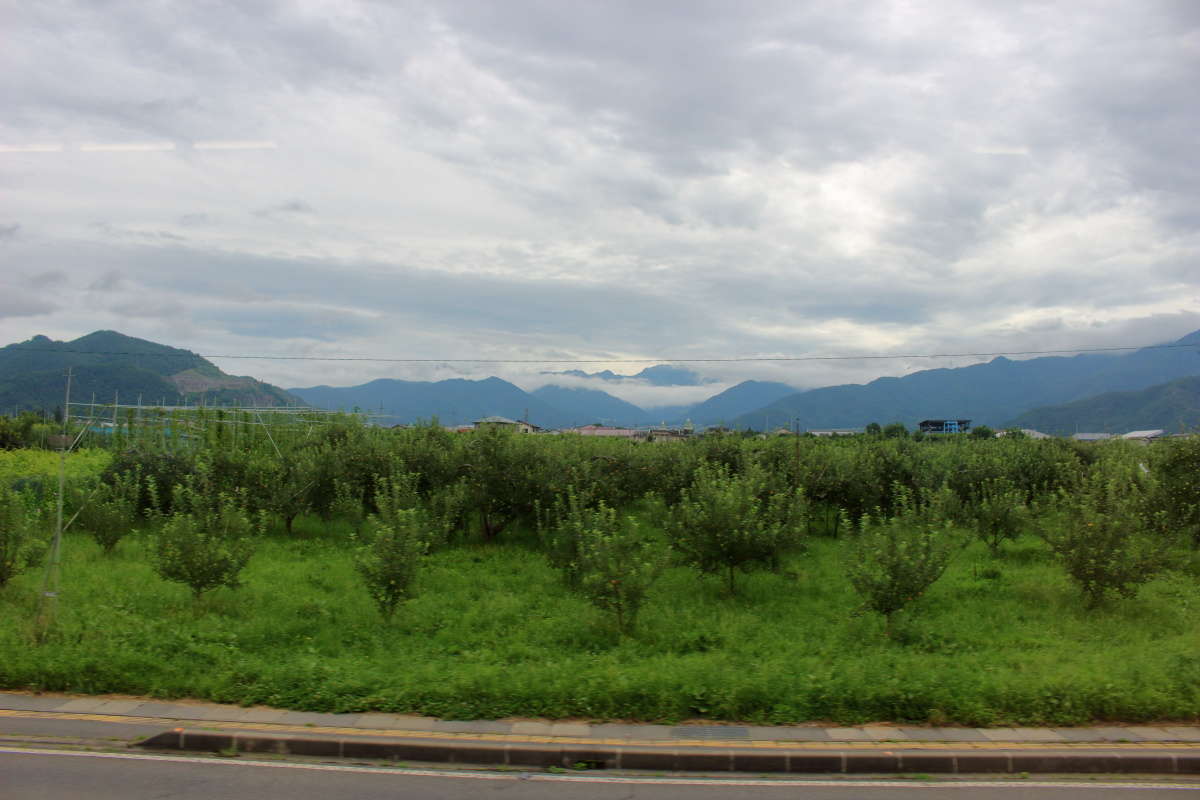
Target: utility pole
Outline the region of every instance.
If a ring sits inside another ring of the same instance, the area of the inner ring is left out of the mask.
[[[60,460],[59,467],[55,531],[44,577],[38,618],[38,641],[44,640],[53,615],[54,603],[57,599],[59,579],[65,486],[65,460],[71,445],[68,434],[72,368],[67,369],[62,433],[59,439]]]
[[[794,421],[795,477],[796,487],[799,488],[800,478],[800,443],[799,420],[797,417]]]

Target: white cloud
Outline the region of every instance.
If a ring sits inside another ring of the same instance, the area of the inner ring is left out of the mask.
[[[1110,3],[1079,9],[1042,4],[872,2],[858,6],[724,3],[486,4],[446,3],[160,6],[74,3],[13,9],[0,62],[0,234],[0,262],[7,276],[62,273],[52,296],[17,287],[6,293],[0,337],[11,342],[39,333],[71,338],[103,326],[204,352],[445,358],[673,358],[976,352],[1167,341],[1195,329],[1200,302],[1200,182],[1190,133],[1200,125],[1194,94],[1200,17],[1188,3]],[[528,381],[542,366],[254,361],[254,374],[288,385],[492,374]],[[810,387],[931,366],[928,360],[701,364],[722,385],[753,377]]]

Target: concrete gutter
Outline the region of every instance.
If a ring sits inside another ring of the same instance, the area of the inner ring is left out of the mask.
[[[151,736],[136,745],[149,750],[242,754],[264,753],[354,759],[543,768],[610,769],[673,772],[688,771],[811,774],[887,774],[908,773],[951,774],[1017,774],[1078,773],[1200,775],[1200,748],[1193,746],[1031,746],[1026,743],[978,748],[896,745],[867,747],[800,747],[781,744],[774,746],[681,746],[671,742],[626,744],[468,739],[435,739],[326,735],[303,735],[256,730],[232,731],[180,727]]]
[[[876,724],[853,727],[810,725],[764,726],[717,723],[665,725],[583,721],[525,720],[451,720],[381,713],[324,713],[123,696],[88,696],[0,691],[0,736],[40,736],[117,739],[148,750],[220,753],[269,753],[366,760],[541,768],[637,770],[659,772],[711,772],[863,774],[989,774],[1104,773],[1200,775],[1200,725],[1175,723],[1081,727],[1003,728],[938,727]]]

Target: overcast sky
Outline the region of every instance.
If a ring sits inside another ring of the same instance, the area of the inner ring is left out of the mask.
[[[436,359],[648,359],[1014,351],[1161,343],[1200,328],[1200,2],[770,2],[495,0],[488,2],[0,2],[0,344],[44,334],[62,340],[105,327],[206,354],[354,355]],[[551,366],[216,360],[225,370],[289,386],[495,374],[533,388]],[[965,362],[892,360],[695,365],[720,385],[754,376],[806,388]],[[600,363],[584,368],[636,372],[646,364]],[[672,400],[626,387],[622,395],[643,402]]]

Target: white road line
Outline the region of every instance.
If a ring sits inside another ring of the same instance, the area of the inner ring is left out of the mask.
[[[233,767],[244,766],[334,772],[411,775],[415,776],[500,781],[547,781],[560,782],[714,786],[777,786],[796,785],[826,787],[860,787],[987,788],[991,787],[1038,788],[1140,789],[1149,790],[1171,789],[1196,791],[1200,785],[1190,784],[1130,782],[1110,783],[1071,781],[1041,781],[1015,778],[1007,781],[980,781],[860,780],[817,780],[789,777],[770,779],[640,777],[636,776],[562,775],[537,772],[494,773],[450,770],[427,770],[410,768],[323,764],[147,754],[0,747],[0,754],[58,756],[220,765]]]

